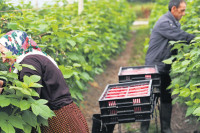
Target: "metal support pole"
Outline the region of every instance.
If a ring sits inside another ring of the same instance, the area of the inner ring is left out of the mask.
[[[80,15],[82,13],[83,9],[84,5],[83,7],[84,3],[84,0],[79,0],[78,5],[78,15]]]
[[[38,7],[38,0],[35,0],[35,5],[37,9]]]

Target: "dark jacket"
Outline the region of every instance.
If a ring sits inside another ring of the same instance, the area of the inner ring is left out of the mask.
[[[195,36],[184,31],[180,29],[181,25],[180,24],[174,17],[171,13],[172,12],[168,12],[162,16],[156,23],[152,31],[150,39],[149,46],[146,56],[145,61],[145,65],[157,65],[160,73],[169,73],[170,67],[170,65],[164,64],[162,61],[171,57],[171,47],[168,42],[171,41],[185,40],[189,43]]]
[[[44,87],[40,88],[34,88],[40,96],[40,98],[48,100],[48,101],[47,105],[53,110],[57,110],[73,102],[72,101],[71,95],[69,91],[69,89],[61,72],[56,66],[56,65],[51,62],[48,58],[42,55],[28,55],[22,60],[21,64],[27,64],[31,65],[35,67],[37,71],[25,67],[17,74],[19,74],[19,78],[22,82],[23,80],[24,75],[30,76],[33,75],[38,75],[42,78],[41,79],[38,83],[42,85]]]

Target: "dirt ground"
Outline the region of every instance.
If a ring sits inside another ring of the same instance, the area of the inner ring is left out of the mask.
[[[129,66],[128,60],[133,57],[131,57],[134,45],[134,34],[136,34],[137,33],[132,33],[132,37],[130,41],[128,42],[125,50],[119,55],[115,58],[107,62],[107,67],[103,73],[99,75],[97,75],[94,79],[94,81],[89,83],[90,85],[88,88],[88,93],[87,91],[84,95],[84,101],[80,104],[84,105],[80,107],[82,112],[84,115],[87,121],[90,130],[91,132],[92,126],[92,115],[95,114],[99,114],[100,112],[98,100],[107,84],[111,84],[118,83],[118,72],[120,67],[124,67]],[[172,119],[171,126],[174,133],[193,133],[195,129],[196,130],[198,126],[188,118],[185,118],[185,108],[179,105],[180,104],[175,104],[173,107]],[[132,123],[131,126],[133,128],[138,129],[136,132],[138,133],[139,129],[139,127],[140,123]],[[121,132],[123,133],[127,133],[124,124],[121,124]],[[115,128],[114,133],[118,133],[119,132],[118,127],[116,124]],[[152,123],[155,123],[155,119],[152,119]]]

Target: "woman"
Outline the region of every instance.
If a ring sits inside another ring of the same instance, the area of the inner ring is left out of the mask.
[[[48,100],[48,106],[55,112],[56,116],[48,120],[49,127],[41,127],[42,133],[66,133],[70,132],[75,133],[85,133],[89,132],[87,124],[85,119],[80,110],[72,100],[71,95],[68,88],[63,76],[56,63],[52,58],[43,53],[36,43],[24,32],[15,30],[16,31],[11,31],[7,33],[7,34],[0,38],[0,50],[2,57],[2,61],[13,65],[15,62],[23,64],[27,64],[31,65],[35,67],[37,71],[32,70],[28,68],[23,68],[18,74],[20,80],[23,80],[24,75],[30,76],[33,75],[37,75],[41,76],[41,80],[38,82],[44,87],[35,89],[40,96],[40,98]],[[9,51],[18,56],[16,60],[6,58],[5,53]],[[16,70],[13,71],[17,72]]]

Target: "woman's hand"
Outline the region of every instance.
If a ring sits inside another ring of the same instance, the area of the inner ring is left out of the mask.
[[[3,87],[4,83],[4,81],[2,80],[0,80],[0,88]]]
[[[0,95],[3,91],[3,88],[0,88]]]

